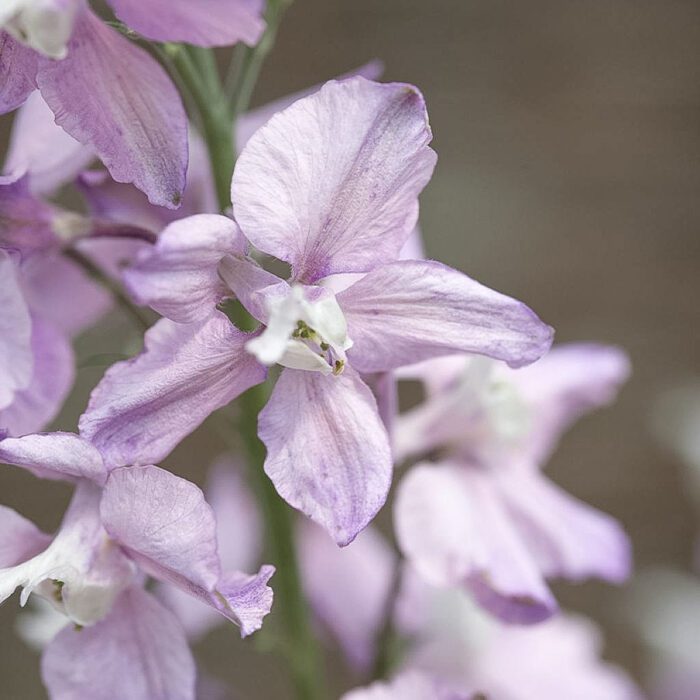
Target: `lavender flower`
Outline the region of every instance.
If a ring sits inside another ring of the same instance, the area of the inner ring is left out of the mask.
[[[617,521],[570,497],[539,472],[564,430],[582,414],[611,400],[629,372],[627,357],[616,348],[587,344],[558,346],[533,366],[516,371],[489,360],[456,357],[437,360],[418,368],[417,375],[424,377],[430,395],[425,403],[397,419],[396,436],[397,458],[440,451],[438,463],[422,462],[410,470],[400,485],[394,513],[397,536],[402,551],[426,580],[438,586],[465,586],[483,607],[505,620],[524,623],[539,622],[553,613],[557,605],[544,579],[560,576],[577,581],[593,575],[618,583],[628,576],[630,565],[629,541]]]
[[[11,510],[3,509],[0,514],[9,526],[3,527],[0,568],[0,601],[4,601],[17,587],[22,587],[22,605],[33,592],[45,598],[83,630],[65,628],[45,650],[42,664],[43,678],[53,695],[72,694],[82,697],[97,696],[106,681],[119,696],[146,700],[153,697],[194,698],[194,668],[182,628],[175,617],[141,588],[144,573],[181,589],[240,626],[242,637],[258,630],[272,603],[272,593],[266,584],[275,569],[264,565],[254,577],[235,571],[222,571],[217,549],[215,518],[198,487],[153,465],[108,471],[98,451],[86,441],[72,434],[56,433],[0,440],[0,461],[24,467],[39,477],[75,481],[75,494],[57,534],[51,539]]]
[[[259,420],[259,433],[269,452],[264,468],[285,500],[330,530],[339,544],[347,544],[372,518],[386,498],[392,470],[389,443],[372,395],[359,373],[385,372],[418,360],[459,350],[493,355],[518,366],[537,359],[551,343],[551,330],[522,304],[479,285],[462,274],[434,262],[395,261],[417,218],[417,196],[429,178],[435,161],[423,100],[413,87],[398,84],[382,85],[355,78],[330,84],[274,117],[251,138],[238,161],[232,187],[236,223],[222,217],[202,216],[176,222],[164,231],[152,253],[143,256],[125,277],[134,295],[168,317],[147,333],[145,352],[135,360],[112,367],[94,393],[81,422],[81,432],[98,445],[111,465],[161,459],[211,412],[266,378],[267,366],[277,363],[285,367]],[[214,305],[232,292],[265,329],[250,335],[237,330]],[[288,283],[260,267],[246,256],[246,238],[262,251],[291,263],[293,274]],[[346,288],[335,294],[338,273],[366,273]]]

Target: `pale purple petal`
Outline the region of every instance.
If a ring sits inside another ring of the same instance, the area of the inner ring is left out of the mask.
[[[51,207],[33,195],[29,189],[30,180],[29,175],[18,173],[0,177],[0,249],[6,249],[17,251],[25,258],[31,254],[56,245],[58,241],[53,229],[54,211]]]
[[[419,226],[416,226],[404,244],[400,252],[399,258],[403,260],[422,260],[426,259],[425,250],[421,231]]]
[[[261,628],[265,616],[270,612],[273,601],[273,590],[267,585],[269,580],[275,572],[275,567],[268,565],[263,565],[257,574],[249,575],[238,572],[231,572],[224,575],[217,585],[216,591],[206,596],[206,601],[220,613],[240,627],[242,637],[246,637]]]
[[[22,271],[25,294],[29,305],[33,312],[50,321],[72,338],[98,321],[113,305],[113,298],[102,286],[95,282],[80,268],[74,263],[56,251],[52,253],[33,256],[23,264]],[[87,253],[97,247],[105,247],[106,241],[90,241],[89,246],[80,245],[80,251]]]
[[[534,561],[494,490],[490,477],[474,468],[465,468],[449,465],[431,465],[423,464],[412,469],[401,482],[394,511],[395,527],[399,544],[405,556],[424,578],[433,585],[445,587],[465,586],[481,605],[500,618],[516,623],[534,623],[549,617],[556,609],[556,603]]]
[[[187,119],[177,91],[163,69],[143,50],[106,25],[89,11],[79,13],[66,59],[58,61],[42,60],[37,77],[43,97],[56,116],[56,122],[77,140],[93,147],[117,182],[132,182],[147,195],[153,204],[176,208],[182,200],[187,162]]]
[[[119,542],[132,558],[150,574],[186,590],[196,587],[209,591],[214,589],[221,575],[216,538],[216,525],[213,513],[199,488],[190,482],[155,466],[117,468],[111,473],[105,487],[100,509],[103,524],[110,536]]]
[[[4,506],[0,506],[0,569],[14,566],[35,556],[45,549],[51,541],[51,537],[40,530],[30,521],[12,509]]]
[[[311,87],[286,96],[240,115],[235,124],[235,139],[237,151],[241,152],[252,135],[269,121],[274,115],[290,106],[295,102],[316,92],[321,89],[322,84],[317,84]],[[373,60],[364,65],[337,78],[338,81],[357,76],[361,76],[369,80],[379,80],[384,70],[384,64],[378,60]]]
[[[164,318],[145,334],[145,351],[135,358],[112,366],[93,392],[87,410],[80,419],[80,432],[97,446],[110,466],[119,466],[158,462],[215,410],[227,404],[248,388],[263,381],[267,371],[243,348],[250,336],[235,328],[223,314],[217,312],[205,322],[193,324],[178,324]]]
[[[264,0],[184,0],[108,0],[118,18],[131,28],[149,39],[164,42],[182,42],[207,47],[232,45],[240,41],[252,46],[258,42],[266,25],[263,19]]]
[[[59,480],[89,479],[99,484],[104,484],[107,473],[99,452],[89,442],[74,434],[57,432],[53,433],[27,435],[19,438],[6,438],[0,441],[0,462],[25,468],[40,478]]]
[[[417,197],[429,179],[437,156],[428,146],[431,136],[423,99],[416,89],[404,84],[377,84],[358,77],[341,82],[331,81],[314,94],[299,101],[275,116],[251,137],[237,162],[232,184],[232,197],[235,217],[248,239],[258,248],[292,264],[296,279],[310,283],[333,273],[366,271],[385,261],[395,259],[416,222],[418,207]]]
[[[397,563],[396,557],[385,539],[371,527],[366,529],[346,548],[339,549],[322,529],[305,522],[299,531],[298,546],[304,589],[316,614],[339,642],[352,665],[359,670],[367,671],[376,653],[375,643],[387,612],[388,599]]]
[[[223,570],[252,570],[260,561],[263,529],[260,515],[254,499],[243,478],[241,465],[233,463],[229,457],[222,457],[210,469],[204,493],[216,517],[219,556]],[[179,618],[189,638],[197,639],[222,622],[220,614],[208,604],[196,599],[173,586],[161,585],[158,591],[159,597]]]
[[[529,437],[529,451],[532,459],[541,464],[556,446],[561,434],[580,417],[589,411],[611,403],[630,374],[630,363],[626,354],[620,348],[590,343],[572,343],[555,347],[541,360],[529,367],[509,375],[523,397],[531,407],[533,418],[533,428]]]
[[[264,468],[281,496],[290,504],[327,529],[339,545],[347,545],[372,519],[385,502],[392,475],[392,465],[388,438],[377,411],[376,402],[369,389],[352,369],[347,368],[340,376],[286,369],[280,375],[269,402],[259,416],[259,436],[268,449]]]
[[[117,697],[132,700],[194,700],[196,669],[182,629],[175,617],[150,594],[140,588],[132,587],[125,591],[116,602],[109,616],[92,627],[80,630],[65,628],[49,645],[42,658],[42,678],[50,693],[52,700],[78,700],[84,698],[95,700],[113,700]]]
[[[42,430],[56,417],[73,385],[75,374],[75,361],[71,345],[64,335],[43,319],[33,318],[32,327],[32,349],[34,360],[32,379],[28,387],[15,393],[12,403],[4,409],[0,409],[0,425],[14,436],[23,435]]]
[[[17,279],[15,263],[8,253],[0,249],[0,307],[2,311],[0,318],[0,409],[8,406],[12,401],[16,391],[26,388],[31,381],[33,370],[33,358],[31,346],[31,319]]]
[[[209,214],[202,214],[182,219],[171,224],[163,231],[154,247],[143,251],[134,264],[124,271],[124,280],[130,292],[139,303],[150,306],[159,313],[177,322],[186,323],[202,320],[211,315],[220,301],[231,293],[218,274],[219,261],[228,253],[244,254],[246,245],[238,226],[228,217]]]
[[[533,362],[546,352],[551,344],[553,332],[524,304],[485,287],[459,272],[436,262],[418,261],[400,261],[380,266],[337,296],[348,323],[348,333],[354,344],[348,355],[353,366],[361,372],[384,371],[437,356],[465,352],[480,354],[505,361],[515,368]]]
[[[80,143],[55,124],[54,115],[37,90],[27,100],[15,116],[9,147],[4,166],[4,172],[23,171],[28,172],[32,191],[38,194],[51,194],[62,185],[72,180],[95,158],[91,148]]]
[[[36,88],[36,74],[39,57],[35,51],[22,45],[4,31],[0,30],[0,114],[12,111],[21,105]]]
[[[523,540],[547,578],[561,577],[578,582],[590,577],[597,577],[620,584],[629,576],[631,568],[631,546],[628,538],[621,526],[614,518],[572,497],[551,482],[532,470],[510,470],[499,478],[499,486],[515,524]]]
[[[200,489],[191,483],[155,466],[119,468],[112,472],[106,486],[101,507],[102,520],[108,533],[121,544],[133,559],[148,573],[179,588],[212,606],[241,627],[242,637],[258,630],[272,603],[272,592],[266,584],[274,572],[274,567],[263,567],[258,575],[250,576],[237,572],[222,574],[217,549],[216,520]]]

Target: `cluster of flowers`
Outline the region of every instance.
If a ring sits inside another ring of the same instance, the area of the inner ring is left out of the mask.
[[[306,516],[297,532],[305,588],[320,621],[338,640],[353,667],[367,669],[386,618],[411,645],[393,681],[350,692],[345,698],[470,698],[481,691],[508,698],[635,698],[638,692],[624,674],[598,661],[596,635],[588,623],[559,615],[548,578],[624,580],[630,567],[628,541],[616,521],[563,493],[540,472],[562,432],[580,415],[611,400],[629,372],[626,357],[615,348],[582,343],[550,349],[553,332],[528,307],[422,255],[417,229],[418,198],[437,161],[423,97],[412,85],[375,83],[376,66],[244,116],[237,125],[238,158],[231,187],[232,215],[218,215],[208,165],[196,137],[191,138],[186,190],[188,126],[177,92],[154,58],[97,18],[83,0],[13,0],[0,9],[0,109],[19,110],[0,188],[0,462],[24,467],[38,477],[74,482],[74,496],[57,533],[50,537],[10,508],[0,508],[0,602],[20,587],[22,604],[32,594],[43,597],[70,622],[45,646],[41,673],[52,698],[104,697],[105,686],[124,699],[193,699],[196,670],[187,643],[224,616],[249,635],[260,627],[272,604],[271,565],[246,575],[259,562],[260,517],[234,468],[219,465],[211,479],[208,504],[198,487],[157,466],[209,416],[274,373],[275,385],[258,421],[258,435],[266,448],[265,471],[282,499]],[[104,314],[112,299],[77,266],[76,255],[103,270],[136,302],[162,316],[146,333],[142,354],[108,368],[79,421],[79,433],[38,433],[55,417],[75,379],[71,338]],[[258,0],[208,0],[205,11],[183,0],[109,0],[117,17],[147,39],[211,46],[258,39],[264,26]],[[411,460],[397,488],[393,522],[403,562],[369,524],[387,499],[395,466]],[[88,214],[68,213],[50,199],[69,180],[85,195]],[[426,400],[408,413],[397,414],[397,382],[420,380]],[[253,330],[237,327],[222,309],[233,298],[260,324]],[[290,266],[288,280],[269,272],[273,258]],[[109,172],[85,170],[97,156]],[[153,592],[144,586],[150,577],[164,583]],[[392,594],[399,565],[400,592]],[[512,624],[544,623],[532,630]]]

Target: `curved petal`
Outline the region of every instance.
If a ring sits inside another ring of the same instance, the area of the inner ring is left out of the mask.
[[[15,264],[9,254],[0,249],[0,307],[2,311],[0,318],[0,409],[7,407],[12,401],[16,391],[26,388],[31,381],[33,369],[33,358],[31,344],[31,319],[16,276]]]
[[[109,700],[116,697],[132,700],[194,700],[196,671],[194,662],[182,629],[176,618],[151,595],[140,588],[131,587],[121,594],[108,617],[94,626],[80,630],[66,628],[49,644],[42,658],[42,678],[52,697],[58,700],[70,700],[89,697],[94,700]]]
[[[36,88],[36,75],[39,58],[36,52],[13,39],[7,32],[0,30],[0,115],[9,112],[20,106]]]
[[[221,575],[216,538],[216,525],[213,513],[199,488],[190,482],[155,466],[117,468],[112,471],[106,483],[100,509],[103,525],[112,538],[118,541],[143,569],[152,575],[186,589],[196,586],[209,590],[214,589]]]
[[[499,481],[500,489],[506,499],[506,504],[525,542],[546,577],[562,577],[576,582],[591,577],[598,577],[614,583],[621,583],[629,576],[631,568],[631,546],[628,538],[621,526],[614,518],[572,497],[536,472],[517,470],[504,475]]]
[[[146,52],[121,36],[89,11],[82,11],[77,18],[67,57],[59,61],[42,61],[36,78],[45,100],[56,116],[56,122],[78,141],[92,146],[117,182],[131,182],[145,193],[153,204],[174,208],[180,205],[184,189],[187,160],[187,119],[177,91],[164,71]]]
[[[450,465],[431,465],[423,464],[412,469],[400,484],[394,511],[396,535],[403,553],[429,583],[442,587],[463,586],[469,589],[479,603],[493,614],[507,621],[528,624],[542,621],[555,612],[557,606],[532,556],[520,539],[518,533],[500,502],[487,475],[479,473],[476,468],[463,468]]]
[[[322,529],[305,522],[298,534],[299,553],[304,589],[316,614],[337,639],[350,662],[359,670],[368,670],[376,652],[375,643],[384,619],[397,563],[395,555],[384,538],[371,527],[366,529],[347,548],[339,549]]]
[[[123,277],[130,292],[139,303],[150,306],[159,313],[177,322],[186,323],[203,320],[215,310],[217,304],[231,293],[218,275],[218,264],[225,255],[231,253],[245,253],[245,241],[237,225],[227,217],[209,214],[201,214],[176,221],[165,228],[154,247],[143,251],[134,264],[124,272]]]
[[[34,318],[32,324],[32,345],[34,364],[32,380],[27,388],[16,393],[12,402],[7,408],[0,410],[0,425],[7,429],[10,435],[18,436],[42,430],[56,417],[73,385],[75,374],[75,363],[72,348],[66,337],[45,320]]]
[[[24,171],[29,173],[32,192],[39,194],[51,194],[62,185],[74,179],[95,158],[91,148],[78,142],[54,122],[54,115],[42,97],[40,91],[35,91],[15,115],[5,166],[5,172]]]
[[[272,604],[272,592],[266,584],[274,572],[274,567],[263,567],[256,577],[233,571],[222,576],[217,549],[217,538],[215,518],[200,489],[191,483],[155,466],[119,468],[112,472],[105,488],[101,509],[102,520],[108,533],[119,542],[144,570],[207,603],[240,626],[243,637],[259,629]]]
[[[535,462],[541,464],[556,446],[561,434],[582,415],[612,402],[630,373],[630,362],[626,353],[619,348],[591,343],[571,343],[554,347],[546,356],[536,363],[521,371],[510,373],[508,378],[514,382],[524,399],[531,407],[533,426],[529,439],[528,451]]]
[[[479,696],[465,690],[454,689],[442,683],[439,679],[421,671],[409,669],[399,674],[389,682],[377,681],[366,687],[355,689],[344,694],[340,700],[477,700]]]
[[[6,438],[0,441],[0,462],[25,468],[40,478],[59,480],[89,479],[99,484],[104,484],[107,473],[100,454],[89,442],[74,434],[58,432],[54,433],[35,434],[17,438]]]
[[[280,494],[287,502],[327,529],[340,546],[348,545],[372,519],[385,502],[392,475],[392,465],[388,438],[377,411],[376,403],[369,389],[352,369],[347,369],[338,376],[300,370],[285,369],[280,376],[268,403],[259,415],[259,434],[268,451],[264,469]]]
[[[145,334],[145,351],[135,359],[113,365],[93,392],[87,409],[80,419],[80,432],[97,446],[110,466],[118,466],[158,462],[215,410],[227,404],[244,391],[265,379],[266,369],[243,349],[250,336],[235,328],[223,314],[217,312],[204,322],[192,324],[178,324],[163,318]]]
[[[275,116],[251,137],[238,160],[232,182],[232,198],[235,217],[247,238],[258,248],[292,264],[297,280],[310,283],[333,273],[366,271],[386,260],[395,259],[417,220],[418,196],[432,174],[436,156],[428,146],[431,136],[423,98],[414,87],[403,84],[377,84],[358,77],[339,82],[331,81],[314,94],[299,101]]]
[[[190,0],[108,0],[118,18],[131,28],[149,39],[165,42],[182,42],[207,47],[230,45],[242,41],[251,46],[258,42],[265,27],[263,16],[264,0],[199,0],[195,4]]]
[[[4,506],[0,506],[0,569],[14,566],[35,556],[45,549],[51,543],[51,537],[40,530],[30,521],[12,509]]]
[[[57,239],[53,229],[54,210],[31,193],[29,186],[31,180],[27,174],[0,176],[0,248],[17,250],[24,258],[33,253],[57,245]]]
[[[465,352],[480,354],[505,361],[515,368],[535,361],[548,350],[552,341],[553,331],[524,304],[481,285],[463,274],[439,263],[427,261],[398,261],[376,268],[337,296],[348,323],[348,333],[355,343],[347,355],[355,368],[362,372],[385,371],[437,356]]]

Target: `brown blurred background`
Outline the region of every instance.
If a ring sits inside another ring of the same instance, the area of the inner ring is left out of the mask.
[[[633,538],[637,568],[663,563],[688,569],[697,522],[674,459],[659,448],[649,434],[650,413],[660,393],[700,373],[700,4],[689,0],[620,0],[582,2],[497,0],[296,0],[283,25],[276,50],[266,65],[254,100],[258,104],[342,73],[376,57],[386,62],[385,79],[415,82],[425,93],[440,158],[435,176],[422,197],[421,221],[429,254],[467,272],[488,285],[526,301],[557,330],[557,341],[600,340],[627,348],[635,373],[616,406],[585,419],[570,432],[551,463],[549,473],[573,494],[619,517]],[[238,686],[241,698],[287,698],[284,674],[272,656],[252,656],[255,641],[241,644],[231,629],[215,631],[200,647],[203,667]],[[642,674],[644,662],[640,647],[615,614],[625,592],[600,584],[556,586],[563,605],[593,617],[606,628],[606,656]],[[17,604],[16,598],[0,609],[0,699],[27,700],[45,697],[37,676],[37,661],[11,633]],[[69,491],[9,469],[0,472],[1,499],[50,529],[56,526]],[[200,481],[211,456],[224,447],[203,437],[186,440],[167,465]],[[80,357],[112,349],[103,336],[106,327],[128,341],[130,330],[115,316],[77,344]],[[101,368],[82,368],[79,388],[57,426],[70,430]],[[9,118],[2,118],[2,138],[6,140]]]

